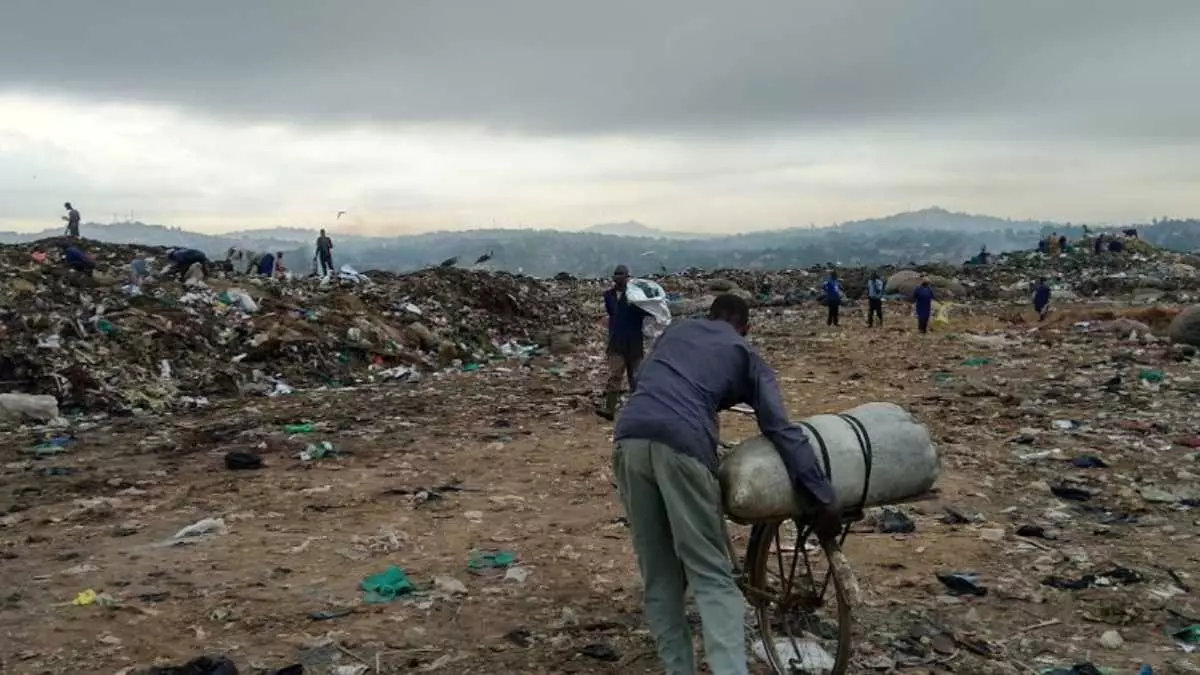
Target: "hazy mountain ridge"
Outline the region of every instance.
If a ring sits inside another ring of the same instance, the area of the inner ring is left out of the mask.
[[[438,232],[390,237],[342,234],[334,227],[327,228],[335,244],[334,263],[351,265],[359,269],[412,270],[457,257],[457,264],[470,265],[483,254],[492,253],[487,267],[543,276],[564,272],[589,276],[605,275],[618,263],[630,264],[635,274],[695,267],[787,268],[827,263],[849,266],[907,263],[911,261],[961,263],[986,245],[991,252],[1035,248],[1038,237],[1055,231],[1075,239],[1082,235],[1082,226],[1046,221],[1015,221],[987,216],[956,213],[935,208],[821,228],[806,227],[689,239],[678,233],[657,237],[662,232],[634,221],[617,225],[653,235],[631,236],[597,232],[611,227],[607,224],[579,231],[494,229]],[[317,232],[296,228],[275,228],[209,235],[163,226],[138,223],[88,224],[80,230],[85,237],[114,242],[195,247],[221,259],[230,246],[283,252],[290,268],[307,270]],[[1180,250],[1200,249],[1200,220],[1156,220],[1152,225],[1141,225],[1146,240]],[[60,228],[35,233],[0,233],[0,242],[13,243],[60,235]]]

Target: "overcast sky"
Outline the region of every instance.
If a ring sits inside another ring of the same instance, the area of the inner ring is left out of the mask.
[[[72,200],[88,220],[107,222],[116,215],[210,231],[278,225],[314,227],[330,223],[337,209],[351,212],[339,226],[380,233],[497,225],[563,227],[630,219],[675,230],[733,231],[835,222],[930,206],[998,215],[1112,222],[1200,212],[1200,0],[754,0],[744,3],[697,0],[609,1],[387,0],[4,0],[0,15],[0,228],[35,229],[59,223],[62,201]]]

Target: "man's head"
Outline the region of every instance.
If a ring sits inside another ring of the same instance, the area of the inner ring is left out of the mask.
[[[1039,279],[1039,283],[1045,285],[1043,284],[1047,284],[1047,280],[1048,281],[1046,277],[1040,277]]]
[[[922,279],[921,282],[921,286],[924,287],[929,287],[930,283],[928,279]]]
[[[833,280],[837,280],[837,275],[836,271],[832,270],[831,270],[829,274],[829,279]]]
[[[708,320],[723,321],[733,326],[741,335],[745,335],[749,329],[749,306],[743,298],[732,294],[724,294],[719,296],[713,301],[708,314]]]
[[[326,231],[325,229],[321,229],[320,232],[320,236],[324,237],[325,235],[326,237]]]
[[[612,274],[612,279],[616,288],[620,289],[624,289],[627,285],[630,276],[629,269],[624,265],[617,265]]]
[[[276,258],[278,259],[282,259],[282,258],[284,255],[285,254],[281,251],[280,251],[276,253]]]
[[[65,208],[69,210],[73,208],[70,202],[65,202],[64,205]]]
[[[871,276],[870,277],[871,280],[878,280],[879,276],[878,272],[872,272]]]

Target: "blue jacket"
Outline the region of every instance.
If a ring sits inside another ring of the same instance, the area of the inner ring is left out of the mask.
[[[258,266],[258,274],[265,276],[270,276],[274,271],[275,256],[269,253],[262,256]]]
[[[824,293],[828,303],[840,303],[841,299],[841,290],[840,283],[835,279],[827,279],[823,286]]]
[[[836,496],[805,433],[788,419],[778,384],[772,371],[729,324],[721,321],[701,319],[676,322],[664,332],[639,372],[637,389],[620,413],[614,431],[614,440],[645,439],[659,442],[700,461],[715,473],[718,469],[716,412],[746,402],[755,409],[760,432],[774,444],[782,459],[792,485],[812,503],[827,505],[836,502]]]
[[[1049,304],[1051,297],[1051,290],[1049,286],[1045,284],[1039,284],[1035,291],[1033,301],[1035,307],[1040,308]]]
[[[885,285],[882,279],[872,279],[868,281],[868,299],[882,299],[885,289]]]
[[[605,310],[609,318],[608,333],[608,351],[623,355],[632,356],[640,356],[644,353],[643,322],[647,313],[627,300],[627,295],[623,292],[619,298],[616,288],[611,288],[604,293]]]
[[[89,261],[87,254],[74,246],[68,246],[64,252],[64,259],[70,264],[83,264]]]
[[[932,309],[932,303],[935,298],[932,287],[920,286],[914,292],[914,302],[917,315],[926,316],[931,315]]]

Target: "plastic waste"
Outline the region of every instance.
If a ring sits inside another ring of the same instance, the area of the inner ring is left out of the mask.
[[[644,279],[634,279],[629,282],[626,291],[628,301],[650,314],[643,322],[643,333],[650,338],[657,338],[671,322],[672,318],[668,297],[664,289],[656,282]]]
[[[47,395],[33,395],[21,393],[0,394],[0,418],[18,420],[25,417],[40,421],[48,421],[56,419],[60,416],[57,399],[53,396]]]
[[[242,451],[234,451],[226,454],[224,458],[224,463],[227,469],[232,470],[253,470],[262,468],[263,464],[262,458],[255,453]]]
[[[330,442],[324,441],[320,443],[307,445],[305,450],[300,453],[298,458],[304,461],[312,461],[329,457],[336,457],[338,453]]]
[[[939,454],[927,430],[902,408],[890,403],[868,403],[837,415],[817,415],[800,422],[819,459],[828,455],[828,460],[821,460],[843,508],[885,505],[919,495],[930,489],[936,481],[940,468]],[[726,511],[733,518],[744,522],[780,518],[807,513],[808,507],[792,485],[784,464],[773,444],[760,435],[740,443],[723,460],[718,473],[723,490]],[[867,471],[867,456],[872,467]]]
[[[380,573],[368,576],[360,582],[360,587],[364,592],[363,601],[370,604],[380,604],[392,602],[398,597],[414,592],[416,588],[402,569],[392,565]]]
[[[177,540],[202,536],[207,534],[223,532],[226,530],[226,524],[223,518],[208,518],[196,522],[181,529],[172,536],[172,539]]]
[[[497,551],[476,551],[471,553],[467,563],[468,570],[475,574],[487,574],[494,571],[506,569],[516,564],[519,556],[514,552],[505,550]]]
[[[885,508],[877,522],[877,527],[880,532],[885,533],[911,533],[915,531],[916,527],[914,522],[903,512],[898,510]]]
[[[305,422],[307,423],[291,424],[285,425],[284,430],[288,433],[310,433],[314,431],[314,424]]]
[[[963,595],[986,596],[989,590],[980,583],[979,577],[976,573],[956,572],[937,574],[937,578],[953,595]]]
[[[827,652],[816,641],[809,639],[794,639],[787,637],[777,636],[774,640],[776,655],[776,663],[782,664],[789,668],[789,672],[830,673],[836,664],[834,657]],[[767,646],[764,640],[755,640],[752,648],[755,655],[760,662],[768,662]]]

